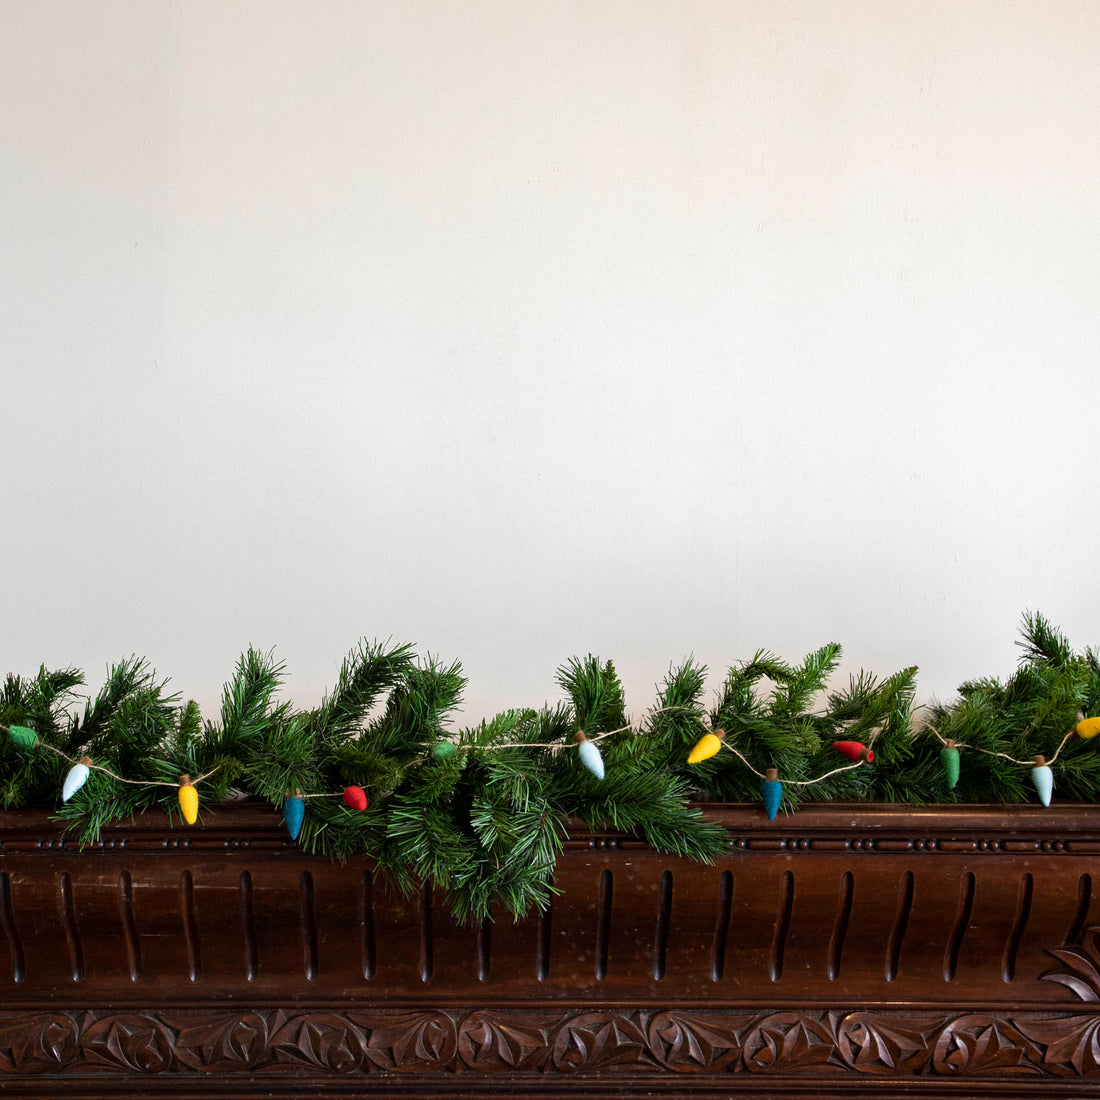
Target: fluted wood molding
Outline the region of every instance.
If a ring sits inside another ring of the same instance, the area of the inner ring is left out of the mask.
[[[470,928],[452,925],[436,892],[396,897],[362,860],[339,864],[301,853],[269,806],[242,803],[221,808],[198,827],[172,829],[156,815],[113,828],[88,849],[66,841],[45,812],[0,813],[0,1089],[13,1095],[119,1096],[344,1096],[369,1083],[371,1096],[565,1096],[575,1078],[589,1096],[851,1096],[898,1087],[918,1096],[1100,1096],[1100,911],[1092,896],[1100,823],[1089,807],[940,807],[816,806],[770,824],[757,806],[707,807],[731,832],[729,855],[711,868],[663,857],[629,836],[573,834],[560,860],[553,906],[516,924],[507,918]]]

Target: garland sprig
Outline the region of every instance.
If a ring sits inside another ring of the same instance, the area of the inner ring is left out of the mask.
[[[291,837],[310,851],[371,858],[403,890],[427,881],[445,892],[455,916],[480,920],[504,909],[518,916],[552,897],[554,866],[572,821],[636,833],[658,850],[709,862],[728,851],[729,837],[703,814],[706,801],[762,801],[769,819],[807,799],[872,799],[888,802],[1026,800],[1028,775],[1046,805],[1055,782],[1065,797],[1100,802],[1100,757],[1088,742],[1100,731],[1100,661],[1092,649],[1079,654],[1042,615],[1024,615],[1021,661],[1011,677],[966,681],[954,702],[915,709],[916,667],[882,678],[860,671],[841,689],[829,687],[842,653],[832,642],[792,664],[763,649],[729,670],[711,707],[703,702],[707,669],[690,657],[668,671],[652,707],[638,720],[628,719],[623,688],[612,662],[573,657],[556,672],[563,699],[554,706],[510,710],[466,729],[452,726],[466,683],[460,664],[418,659],[408,645],[363,642],[344,658],[335,687],[310,711],[277,698],[286,674],[271,652],[247,649],[224,688],[218,718],[205,721],[193,701],[182,703],[143,661],[132,656],[111,667],[104,686],[78,710],[79,670],[43,668],[32,677],[7,676],[0,698],[0,806],[57,805],[60,821],[82,841],[94,841],[107,824],[156,808],[194,824],[201,804],[211,812],[228,796],[259,797],[281,810]]]

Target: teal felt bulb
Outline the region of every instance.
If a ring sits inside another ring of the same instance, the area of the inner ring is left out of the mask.
[[[781,805],[783,790],[782,783],[778,780],[774,769],[768,769],[767,777],[762,781],[761,792],[764,807],[769,820],[774,820]]]
[[[284,819],[291,838],[297,840],[304,820],[305,807],[302,798],[294,796],[288,798],[284,806]]]
[[[599,750],[595,744],[586,740],[580,740],[577,746],[581,762],[597,779],[602,780],[605,774],[604,764]]]
[[[1049,807],[1051,801],[1053,789],[1053,773],[1042,756],[1035,756],[1035,765],[1031,771],[1031,779],[1039,795],[1040,800],[1044,806]]]

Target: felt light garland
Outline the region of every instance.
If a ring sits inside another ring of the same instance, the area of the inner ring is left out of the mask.
[[[1080,723],[1066,733],[1054,754],[1049,761],[1041,754],[1036,754],[1031,761],[1019,760],[1008,754],[963,744],[944,737],[935,729],[930,730],[943,744],[941,754],[950,787],[953,789],[958,780],[960,771],[959,750],[964,749],[1003,759],[1023,767],[1030,767],[1030,777],[1044,807],[1049,807],[1052,797],[1054,782],[1051,766],[1055,763],[1068,742],[1079,730]],[[952,774],[949,768],[947,753],[954,753],[955,782],[951,782]]]
[[[367,810],[370,801],[362,787],[348,786],[338,795],[325,792],[304,794],[299,790],[284,803],[284,821],[293,840],[297,839],[304,821],[305,802],[309,800],[339,797],[349,809],[360,811]],[[475,752],[490,753],[514,749],[542,749],[557,752],[568,746],[563,742],[501,742],[485,744],[460,744],[450,739],[440,739],[433,744],[429,754],[432,760],[442,763],[453,759],[461,752]],[[589,737],[582,729],[575,730],[574,739],[580,761],[597,779],[602,780],[606,774],[605,764],[596,743],[614,735],[629,731],[638,732],[637,724],[632,723]],[[652,709],[651,714],[684,709],[678,706]],[[721,739],[716,737],[715,742],[721,746]],[[718,731],[723,739],[726,732]]]
[[[460,750],[469,751],[493,752],[517,748],[543,748],[560,751],[562,743],[539,744],[523,742],[460,746],[451,740],[439,740],[432,747],[430,754],[433,760],[443,762],[454,758]],[[576,730],[574,737],[581,763],[598,779],[602,780],[605,775],[604,762],[595,742],[611,735],[633,729],[633,725],[606,732],[589,740],[583,730]],[[304,820],[306,799],[337,797],[327,793],[304,794],[297,789],[284,803],[284,821],[293,840],[298,839]],[[366,793],[360,786],[347,786],[340,796],[345,806],[356,811],[366,810],[369,803]]]
[[[30,728],[16,725],[6,726],[0,725],[0,729],[6,730],[14,742],[26,748],[44,749],[72,764],[62,784],[62,801],[67,802],[86,784],[93,770],[106,775],[118,782],[133,786],[152,787],[168,787],[179,791],[178,798],[181,811],[187,824],[194,824],[197,819],[198,799],[196,785],[215,774],[221,766],[216,766],[192,781],[189,775],[181,773],[178,784],[153,780],[132,780],[118,775],[106,767],[95,764],[90,756],[85,755],[78,759],[74,759],[60,749],[40,739],[35,731]]]
[[[726,748],[741,760],[750,771],[761,779],[761,798],[769,820],[774,820],[782,803],[783,784],[778,778],[778,769],[769,766],[764,773],[759,772],[741,752],[727,742],[725,729],[718,729],[707,733],[695,745],[688,757],[688,764],[712,758],[722,748]],[[813,779],[788,781],[797,786],[812,786],[824,781],[839,773],[852,770],[873,762],[875,754],[870,747],[854,741],[840,741],[832,743],[834,748],[853,761],[850,765],[835,769]]]

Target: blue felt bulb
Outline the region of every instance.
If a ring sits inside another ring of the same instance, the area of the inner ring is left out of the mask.
[[[1031,771],[1032,781],[1044,806],[1049,807],[1053,790],[1053,773],[1042,756],[1035,756],[1035,765]]]
[[[299,796],[288,797],[284,806],[284,819],[290,835],[292,839],[297,840],[303,823],[305,810],[304,801]]]
[[[764,806],[769,820],[774,820],[781,805],[783,789],[782,784],[776,777],[775,769],[768,769],[767,777],[762,782],[761,793]]]

